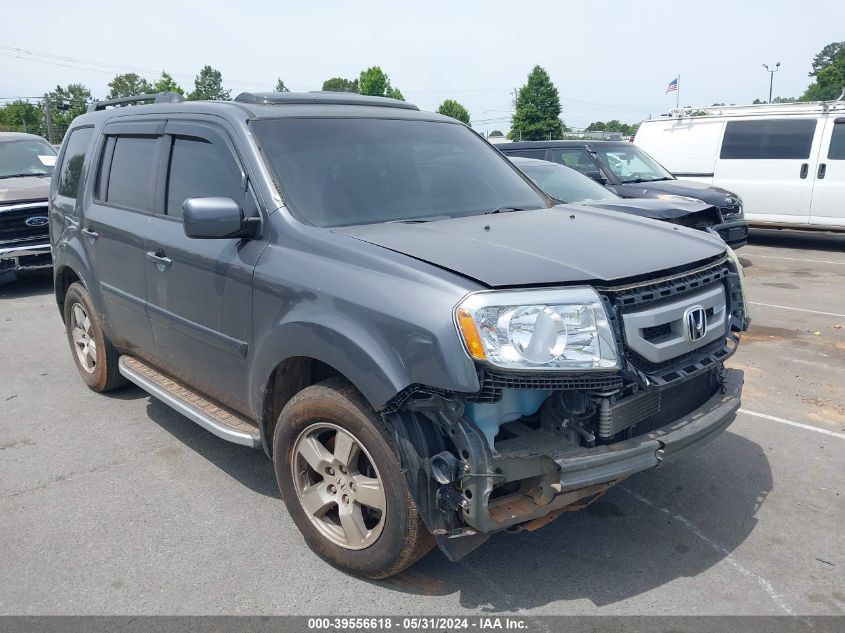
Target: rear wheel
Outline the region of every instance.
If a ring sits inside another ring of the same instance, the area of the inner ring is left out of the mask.
[[[127,381],[118,373],[118,361],[119,355],[103,333],[100,322],[88,292],[83,285],[77,282],[69,287],[65,296],[64,313],[67,336],[74,361],[81,376],[89,388],[97,392],[104,392],[125,385]]]
[[[277,423],[274,440],[274,462],[278,483],[289,512],[312,550],[328,562],[346,571],[371,578],[384,578],[402,571],[430,551],[434,541],[424,526],[408,489],[395,452],[389,429],[358,392],[345,380],[331,379],[301,391],[284,408]]]

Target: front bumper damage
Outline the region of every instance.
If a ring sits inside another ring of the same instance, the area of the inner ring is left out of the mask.
[[[4,247],[0,247],[0,282],[13,279],[17,273],[52,268],[52,252],[50,243],[46,240],[44,243],[26,244]]]
[[[389,414],[403,466],[423,520],[436,537],[439,546],[450,559],[457,560],[479,546],[493,533],[518,526],[533,529],[545,524],[564,511],[583,508],[626,477],[645,470],[658,467],[712,440],[733,422],[739,406],[744,372],[730,369],[724,372],[721,388],[696,409],[652,431],[623,441],[591,448],[574,448],[564,441],[554,442],[547,436],[536,446],[502,452],[492,449],[479,429],[462,415],[462,408],[458,403],[436,396],[414,400],[406,410]],[[531,482],[512,494],[491,499],[494,489],[506,481]],[[448,437],[459,452],[452,464],[443,464],[443,454],[451,455],[444,437]],[[431,471],[440,474],[454,468],[451,482],[448,475],[436,481]],[[435,432],[435,425],[445,432]]]

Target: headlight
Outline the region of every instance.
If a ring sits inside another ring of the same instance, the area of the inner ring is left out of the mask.
[[[604,307],[597,293],[592,288],[578,287],[566,289],[526,291],[493,291],[470,294],[455,310],[455,320],[467,350],[472,358],[506,369],[553,370],[590,370],[619,368],[619,360],[614,339]]]

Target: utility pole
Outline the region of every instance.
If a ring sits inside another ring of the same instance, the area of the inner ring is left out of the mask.
[[[55,143],[54,138],[55,137],[54,130],[53,122],[52,120],[50,103],[48,94],[45,94],[43,100],[43,106],[47,130],[47,134],[49,143],[53,144]]]
[[[781,64],[778,60],[775,65],[774,70],[771,70],[767,64],[762,64],[762,66],[770,75],[770,82],[768,103],[771,104],[772,100],[773,77],[774,73],[778,71]]]

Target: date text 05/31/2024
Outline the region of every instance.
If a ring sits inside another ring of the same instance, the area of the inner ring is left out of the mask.
[[[502,617],[478,617],[474,618],[458,617],[387,617],[317,617],[308,619],[308,630],[331,630],[335,631],[354,630],[371,630],[375,631],[396,629],[401,631],[420,630],[466,630],[483,631],[506,630],[527,630],[527,623],[522,618]]]

